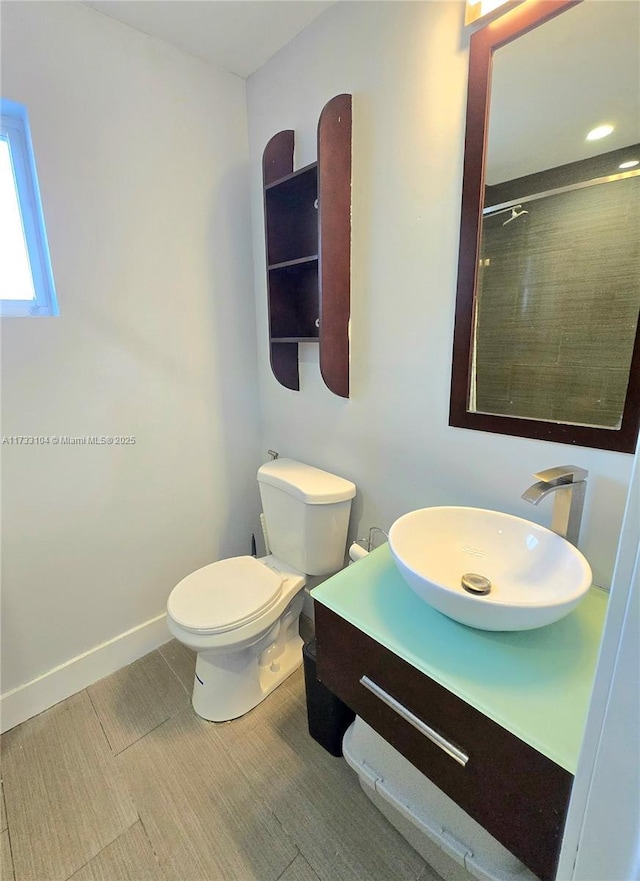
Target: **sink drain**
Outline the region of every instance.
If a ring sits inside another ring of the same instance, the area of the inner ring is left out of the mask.
[[[461,578],[461,584],[464,589],[472,594],[481,595],[487,595],[491,590],[491,583],[489,579],[482,575],[474,573],[466,573]]]

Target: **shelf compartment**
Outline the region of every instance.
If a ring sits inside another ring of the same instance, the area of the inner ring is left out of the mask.
[[[270,298],[270,306],[269,317],[271,338],[319,338],[319,328],[316,324],[319,320],[319,303],[317,261],[295,263],[282,267],[270,269],[268,275]]]
[[[269,265],[292,261],[318,252],[317,164],[313,164],[302,173],[289,175],[281,181],[273,184],[265,190],[265,206],[267,233],[267,258]]]

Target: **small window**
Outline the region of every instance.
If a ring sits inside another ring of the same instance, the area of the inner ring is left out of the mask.
[[[0,98],[1,111],[0,124],[0,316],[26,316],[57,315],[58,311],[39,189],[26,109],[23,105]]]

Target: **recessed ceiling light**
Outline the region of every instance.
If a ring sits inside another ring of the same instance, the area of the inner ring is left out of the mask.
[[[636,166],[640,164],[640,160],[635,159],[637,160],[632,160],[626,161],[620,164],[619,167],[621,169],[628,169]]]
[[[586,140],[597,140],[605,137],[609,135],[613,132],[614,128],[612,125],[607,124],[603,124],[591,130],[586,136]]]

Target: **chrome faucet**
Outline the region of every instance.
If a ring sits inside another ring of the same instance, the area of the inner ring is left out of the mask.
[[[585,498],[587,470],[577,466],[568,465],[548,469],[533,475],[537,482],[528,488],[522,495],[523,499],[535,505],[552,492],[556,493],[552,515],[551,529],[577,547]]]

